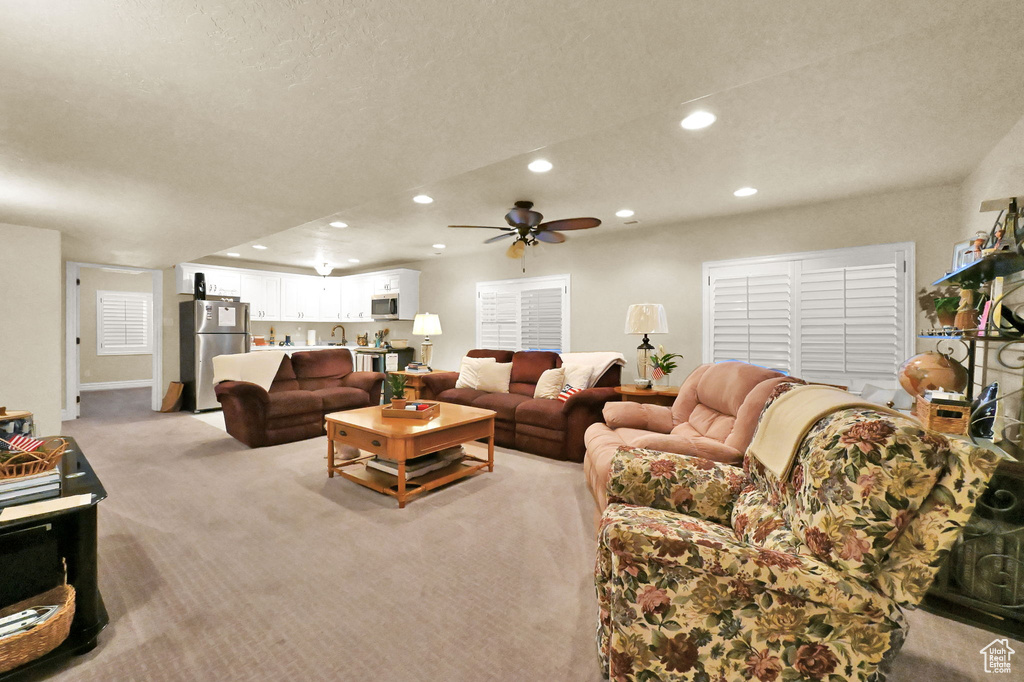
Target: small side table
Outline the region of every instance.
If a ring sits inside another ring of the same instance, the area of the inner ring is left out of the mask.
[[[667,406],[671,406],[675,400],[679,390],[679,386],[654,386],[651,388],[641,388],[634,385],[622,385],[614,387],[615,392],[622,396],[622,401],[632,401],[642,403],[647,403]]]
[[[435,398],[425,384],[423,378],[432,374],[445,373],[447,370],[433,370],[427,373],[417,372],[410,372],[403,370],[389,372],[389,374],[395,374],[407,377],[406,378],[405,398],[409,400],[430,400]]]

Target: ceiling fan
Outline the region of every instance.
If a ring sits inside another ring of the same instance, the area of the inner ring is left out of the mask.
[[[560,232],[572,230],[587,229],[599,226],[601,221],[595,218],[577,218],[558,220],[542,223],[543,215],[532,210],[533,202],[527,201],[517,201],[512,209],[504,216],[509,227],[450,225],[451,228],[488,229],[501,231],[504,233],[487,239],[483,243],[493,243],[508,238],[515,238],[505,254],[511,258],[525,258],[526,246],[533,246],[540,242],[561,243],[566,241],[566,237]]]

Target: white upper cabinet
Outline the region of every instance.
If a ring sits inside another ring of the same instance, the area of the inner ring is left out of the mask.
[[[287,274],[270,271],[182,263],[175,266],[176,290],[178,294],[194,294],[194,273],[203,272],[206,279],[208,297],[236,297],[250,305],[251,320],[270,321],[345,322],[372,322],[371,307],[372,296],[380,294],[399,294],[399,319],[412,321],[419,307],[419,272],[403,268],[343,277],[327,277]]]

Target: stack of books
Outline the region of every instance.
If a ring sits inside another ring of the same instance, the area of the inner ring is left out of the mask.
[[[412,478],[448,466],[461,459],[465,456],[465,451],[462,445],[459,445],[406,461],[406,478]],[[398,475],[398,462],[379,457],[375,457],[367,462],[366,467],[396,476]]]
[[[430,367],[422,363],[418,362],[411,362],[405,367],[405,371],[409,373],[419,374],[420,373],[430,373],[431,371]]]
[[[0,508],[60,496],[61,478],[60,466],[45,472],[7,479],[0,479]]]

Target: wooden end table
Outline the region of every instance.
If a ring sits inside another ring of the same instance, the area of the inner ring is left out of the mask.
[[[646,389],[633,385],[621,385],[614,388],[615,392],[622,396],[622,401],[630,401],[668,406],[673,404],[677,396],[680,387],[676,386],[655,386]]]
[[[397,499],[401,509],[412,496],[483,471],[494,471],[494,411],[441,402],[439,415],[429,420],[383,417],[381,405],[328,414],[326,418],[328,441],[328,477],[336,473],[349,480]],[[487,439],[487,460],[467,453],[463,460],[411,479],[406,478],[406,462],[417,457],[483,438]],[[398,463],[398,477],[366,467],[364,463],[378,455]],[[335,462],[336,443],[352,446],[368,453],[339,463]]]
[[[406,377],[405,397],[409,400],[431,400],[435,397],[426,386],[423,378],[432,374],[446,373],[446,370],[433,370],[430,372],[410,372],[403,370],[389,372],[389,374],[398,374]]]

